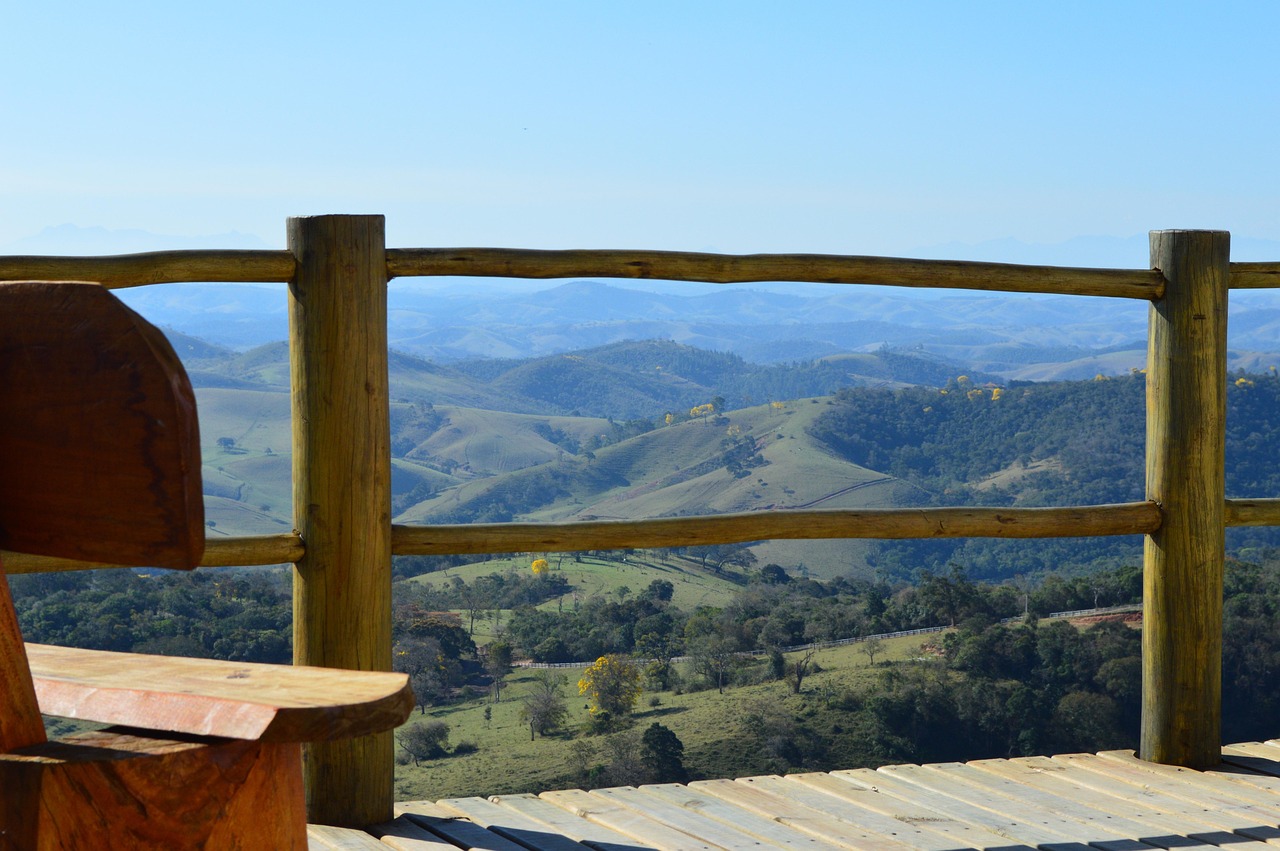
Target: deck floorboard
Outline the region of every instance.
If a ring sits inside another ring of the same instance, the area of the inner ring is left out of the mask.
[[[412,802],[397,804],[397,821],[371,829],[371,835],[313,826],[309,835],[312,849],[463,848],[484,851],[702,851],[839,851],[1030,851],[1132,851],[1169,850],[1280,851],[1280,740],[1227,746],[1220,766],[1204,771],[1145,763],[1128,751],[917,765],[629,787]]]

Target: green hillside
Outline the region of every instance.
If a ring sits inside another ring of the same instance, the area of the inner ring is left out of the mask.
[[[932,505],[1084,505],[1141,500],[1144,493],[1145,377],[1137,372],[1119,379],[1044,383],[1013,383],[1001,389],[964,380],[941,390],[914,388],[897,391],[841,391],[810,429],[813,437],[841,458],[888,473],[916,486]],[[902,541],[876,544],[869,563],[891,575],[909,577],[923,570],[941,571],[954,562],[975,576],[988,579],[1088,568],[1098,561],[1133,561],[1142,546],[1136,537],[1109,539],[1056,539],[1031,542],[986,539]],[[1280,494],[1280,465],[1268,448],[1280,440],[1280,378],[1268,375],[1232,375],[1227,394],[1226,487],[1227,497],[1265,497]],[[1232,550],[1278,542],[1272,529],[1229,529],[1228,544]]]
[[[445,368],[408,356],[392,356],[393,513],[399,523],[450,523],[663,517],[776,509],[932,505],[1094,505],[1142,498],[1143,387],[1141,373],[1100,381],[991,383],[974,376],[946,378],[940,386],[903,384],[901,377],[940,378],[925,361],[886,351],[826,358],[822,363],[764,368],[736,357],[666,342],[624,343],[552,358],[477,362]],[[209,382],[198,388],[211,535],[278,533],[291,527],[290,428],[282,346],[267,346],[240,355],[188,345]],[[1000,540],[759,542],[751,548],[756,559],[822,578],[848,574],[908,576],[958,563],[984,578],[1090,568],[1098,560],[1129,561],[1137,554],[1134,539],[1065,539],[1028,543]],[[1280,472],[1270,452],[1280,427],[1280,380],[1272,374],[1233,375],[1229,396],[1227,479],[1229,496],[1272,496],[1280,491]],[[774,393],[835,369],[845,381],[876,386],[842,386],[833,395],[798,399]],[[680,403],[631,419],[574,415],[569,405],[638,404]],[[1227,541],[1235,548],[1273,543],[1269,530],[1231,530]],[[690,416],[689,399],[719,408]],[[732,394],[756,396],[757,404],[735,407]]]

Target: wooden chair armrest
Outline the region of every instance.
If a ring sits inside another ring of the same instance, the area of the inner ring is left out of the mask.
[[[79,649],[26,643],[40,711],[49,715],[170,732],[272,742],[317,741],[356,737],[394,728],[406,720],[414,705],[406,674],[236,662]]]

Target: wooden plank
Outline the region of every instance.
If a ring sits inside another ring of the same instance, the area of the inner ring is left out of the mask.
[[[1270,262],[1231,262],[1230,267],[1230,288],[1235,289],[1280,287],[1280,263]]]
[[[722,544],[761,540],[863,538],[891,539],[979,537],[1033,538],[1143,534],[1159,528],[1160,512],[1154,503],[1148,501],[1115,505],[1041,508],[958,508],[773,510],[690,517],[619,521],[580,521],[568,523],[515,523],[420,526],[393,525],[393,552],[398,555],[423,555],[544,551],[572,551],[596,548],[633,548]]]
[[[4,568],[0,565],[0,683],[4,684],[0,692],[0,754],[47,741],[31,676],[28,660]]]
[[[414,811],[404,811],[400,817],[408,820],[433,835],[443,838],[455,846],[480,851],[528,851],[525,847],[503,837],[467,820],[450,815],[444,817],[428,813],[421,808],[414,807]]]
[[[0,756],[0,832],[5,848],[24,849],[199,849],[232,848],[301,849],[306,845],[305,803],[298,764],[301,758],[299,745],[145,735],[122,728],[83,733]]]
[[[917,765],[897,765],[878,768],[877,773],[887,775],[922,790],[945,797],[953,802],[1017,821],[1019,826],[1015,834],[1027,829],[1042,832],[1039,844],[1080,841],[1080,837],[1085,837],[1083,843],[1107,851],[1139,851],[1149,847],[1099,822],[1084,824],[1059,811],[1041,806],[1037,802],[1008,795],[990,788],[977,788],[971,782]],[[1057,835],[1057,839],[1046,838]]]
[[[971,784],[976,794],[986,792],[1061,815],[1065,824],[1079,823],[1081,835],[1092,836],[1100,830],[1113,837],[1131,839],[1152,846],[1164,848],[1206,847],[1209,843],[1175,835],[1161,835],[1162,830],[1142,820],[1140,813],[1114,811],[1110,806],[1100,809],[1093,805],[1100,796],[1070,794],[1064,789],[1047,787],[1023,777],[1013,778],[1004,774],[961,763],[943,763],[924,766],[926,770],[944,774],[962,783]]]
[[[1275,498],[1259,499],[1229,499],[1224,502],[1224,521],[1227,526],[1273,526],[1280,525],[1280,499]]]
[[[241,566],[259,566],[296,563],[305,551],[302,539],[295,533],[277,535],[247,536],[224,538],[206,538],[204,552],[198,564],[202,567]],[[7,571],[12,574],[112,568],[126,568],[136,566],[115,563],[91,562],[52,556],[43,556],[0,550]]]
[[[882,769],[859,769],[831,772],[830,777],[865,788],[875,790],[989,831],[1014,843],[1033,847],[1052,846],[1059,851],[1082,851],[1088,846],[1074,836],[1016,812],[998,811],[963,801],[946,792],[911,782],[899,773]]]
[[[323,825],[307,824],[308,848],[312,851],[388,851],[388,846],[380,842],[373,836],[363,830]],[[446,846],[452,848],[456,846]]]
[[[1189,769],[1181,769],[1188,774],[1164,774],[1149,770],[1159,765],[1135,759],[1125,760],[1090,754],[1055,755],[1053,759],[1085,770],[1109,775],[1117,779],[1182,800],[1192,805],[1245,816],[1255,825],[1280,825],[1280,811],[1272,807],[1275,799],[1247,799],[1247,788],[1221,790],[1218,786],[1191,783],[1191,776],[1199,773]],[[1181,767],[1164,766],[1173,770]]]
[[[694,813],[703,818],[740,831],[762,842],[784,848],[818,851],[838,851],[846,847],[816,836],[812,832],[799,830],[777,817],[777,813],[772,810],[759,811],[749,806],[739,806],[725,799],[704,793],[702,788],[670,783],[640,786],[640,792],[660,799],[666,803]]]
[[[1224,841],[1239,841],[1228,835],[1238,823],[1219,818],[1197,818],[1198,814],[1179,802],[1138,792],[1125,784],[1117,784],[1103,777],[1080,772],[1045,757],[1029,757],[1009,760],[999,759],[980,760],[967,763],[972,767],[1011,779],[1027,787],[1043,789],[1091,810],[1127,818],[1146,826],[1147,830],[1136,837],[1149,844],[1165,848],[1178,848],[1220,844]]]
[[[1188,821],[1188,827],[1181,829],[1186,835],[1220,845],[1239,841],[1233,834],[1271,843],[1280,835],[1280,830],[1261,824],[1256,814],[1248,811],[1228,811],[1208,806],[1198,797],[1176,796],[1145,782],[1146,778],[1136,771],[1126,775],[1124,771],[1110,769],[1104,764],[1099,764],[1093,755],[1067,755],[1066,759],[1054,758],[1050,760],[1064,769],[1063,777],[1074,784],[1100,791],[1133,808],[1154,808],[1177,822]],[[1199,826],[1206,825],[1214,830],[1206,830]]]
[[[45,714],[184,733],[270,741],[307,741],[365,735],[374,730],[389,730],[404,722],[414,706],[407,675],[387,672],[355,672],[325,668],[289,666],[89,650],[28,643],[27,647],[40,708]]]
[[[1132,751],[1100,751],[1098,758],[1130,766],[1143,773],[1164,779],[1194,790],[1196,794],[1203,795],[1210,792],[1229,803],[1243,802],[1252,809],[1264,810],[1272,814],[1280,825],[1280,797],[1272,791],[1232,781],[1231,775],[1223,772],[1201,771],[1180,766],[1155,763],[1137,758]]]
[[[294,259],[288,251],[256,250],[178,250],[107,256],[0,256],[0,280],[94,281],[108,288],[129,287],[161,283],[188,282],[288,282],[293,275]]]
[[[368,832],[380,840],[379,848],[385,851],[388,847],[401,851],[437,851],[441,849],[457,849],[456,845],[440,837],[413,821],[411,816],[401,814],[393,821],[367,827]]]
[[[1070,294],[1148,299],[1159,298],[1164,280],[1147,270],[1093,269],[1019,265],[982,262],[806,254],[771,254],[737,255],[641,250],[545,250],[474,248],[392,249],[387,252],[388,274],[393,277],[427,275],[544,278],[611,277],[728,283],[766,281],[791,281]]]
[[[488,830],[536,851],[586,851],[587,846],[557,832],[549,826],[512,809],[480,797],[443,799],[437,804],[440,808],[481,826]]]
[[[1273,777],[1280,777],[1280,748],[1268,743],[1255,743],[1232,744],[1223,748],[1223,761],[1228,764],[1244,768],[1256,773]]]
[[[700,851],[725,847],[693,836],[603,797],[580,790],[560,790],[543,792],[538,796],[543,800],[556,805],[573,814],[605,826],[657,851]]]
[[[18,282],[0,284],[0,391],[5,399],[5,415],[0,418],[0,548],[91,561],[111,560],[133,565],[190,568],[199,563],[204,544],[201,462],[195,397],[180,361],[161,332],[97,284],[87,283]]]
[[[634,787],[613,787],[594,790],[589,794],[626,808],[684,833],[705,843],[732,851],[756,851],[760,846],[775,847],[773,843],[765,842],[748,832],[706,817],[699,812],[691,811],[654,796]]]
[[[1005,834],[968,821],[962,821],[925,804],[892,795],[875,786],[857,782],[849,777],[839,777],[823,773],[802,773],[787,776],[784,781],[813,791],[817,794],[831,796],[847,805],[853,805],[859,826],[863,824],[863,812],[905,824],[909,832],[893,834],[903,836],[912,846],[933,849],[932,834],[940,834],[950,841],[948,847],[971,847],[1030,848],[1034,846],[1014,842]],[[784,786],[778,791],[821,810],[826,806],[822,800],[804,797]],[[882,831],[892,829],[893,822],[867,821],[866,825]],[[842,817],[843,809],[831,811]]]
[[[390,452],[385,249],[383,216],[317,216],[288,220],[288,244],[297,261],[289,292],[294,527],[307,545],[294,570],[294,663],[368,671],[391,671]],[[317,822],[355,826],[388,821],[393,813],[394,742],[390,731],[339,742],[317,742],[308,746],[305,767],[310,819]]]
[[[587,819],[532,794],[515,794],[513,795],[493,796],[490,801],[504,810],[529,819],[556,833],[603,851],[636,851],[636,844],[634,839],[601,824]]]
[[[935,815],[925,814],[923,822],[900,820],[876,811],[860,807],[851,797],[831,795],[796,780],[816,775],[790,775],[786,778],[769,776],[696,782],[691,787],[777,819],[785,824],[850,848],[880,851],[907,848],[923,851],[946,851],[950,849],[983,847],[975,840],[980,836],[995,836],[970,829],[963,841],[937,830]]]
[[[1144,546],[1143,695],[1140,755],[1152,761],[1206,769],[1220,761],[1222,618],[1224,555],[1224,460],[1227,370],[1227,312],[1230,241],[1226,231],[1153,231],[1150,236],[1151,264],[1169,281],[1163,297],[1150,306],[1147,369],[1146,498],[1160,504],[1164,522],[1147,536]]]

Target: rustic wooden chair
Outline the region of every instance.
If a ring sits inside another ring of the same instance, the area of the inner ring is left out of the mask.
[[[301,849],[307,847],[301,742],[353,737],[390,729],[407,719],[413,700],[404,675],[127,654],[23,644],[4,572],[0,566],[0,849],[117,848]],[[97,284],[21,282],[0,284],[0,496],[0,549],[102,563],[191,569],[199,563],[205,546],[195,397],[184,371],[163,335]],[[41,713],[122,725],[47,742]]]

